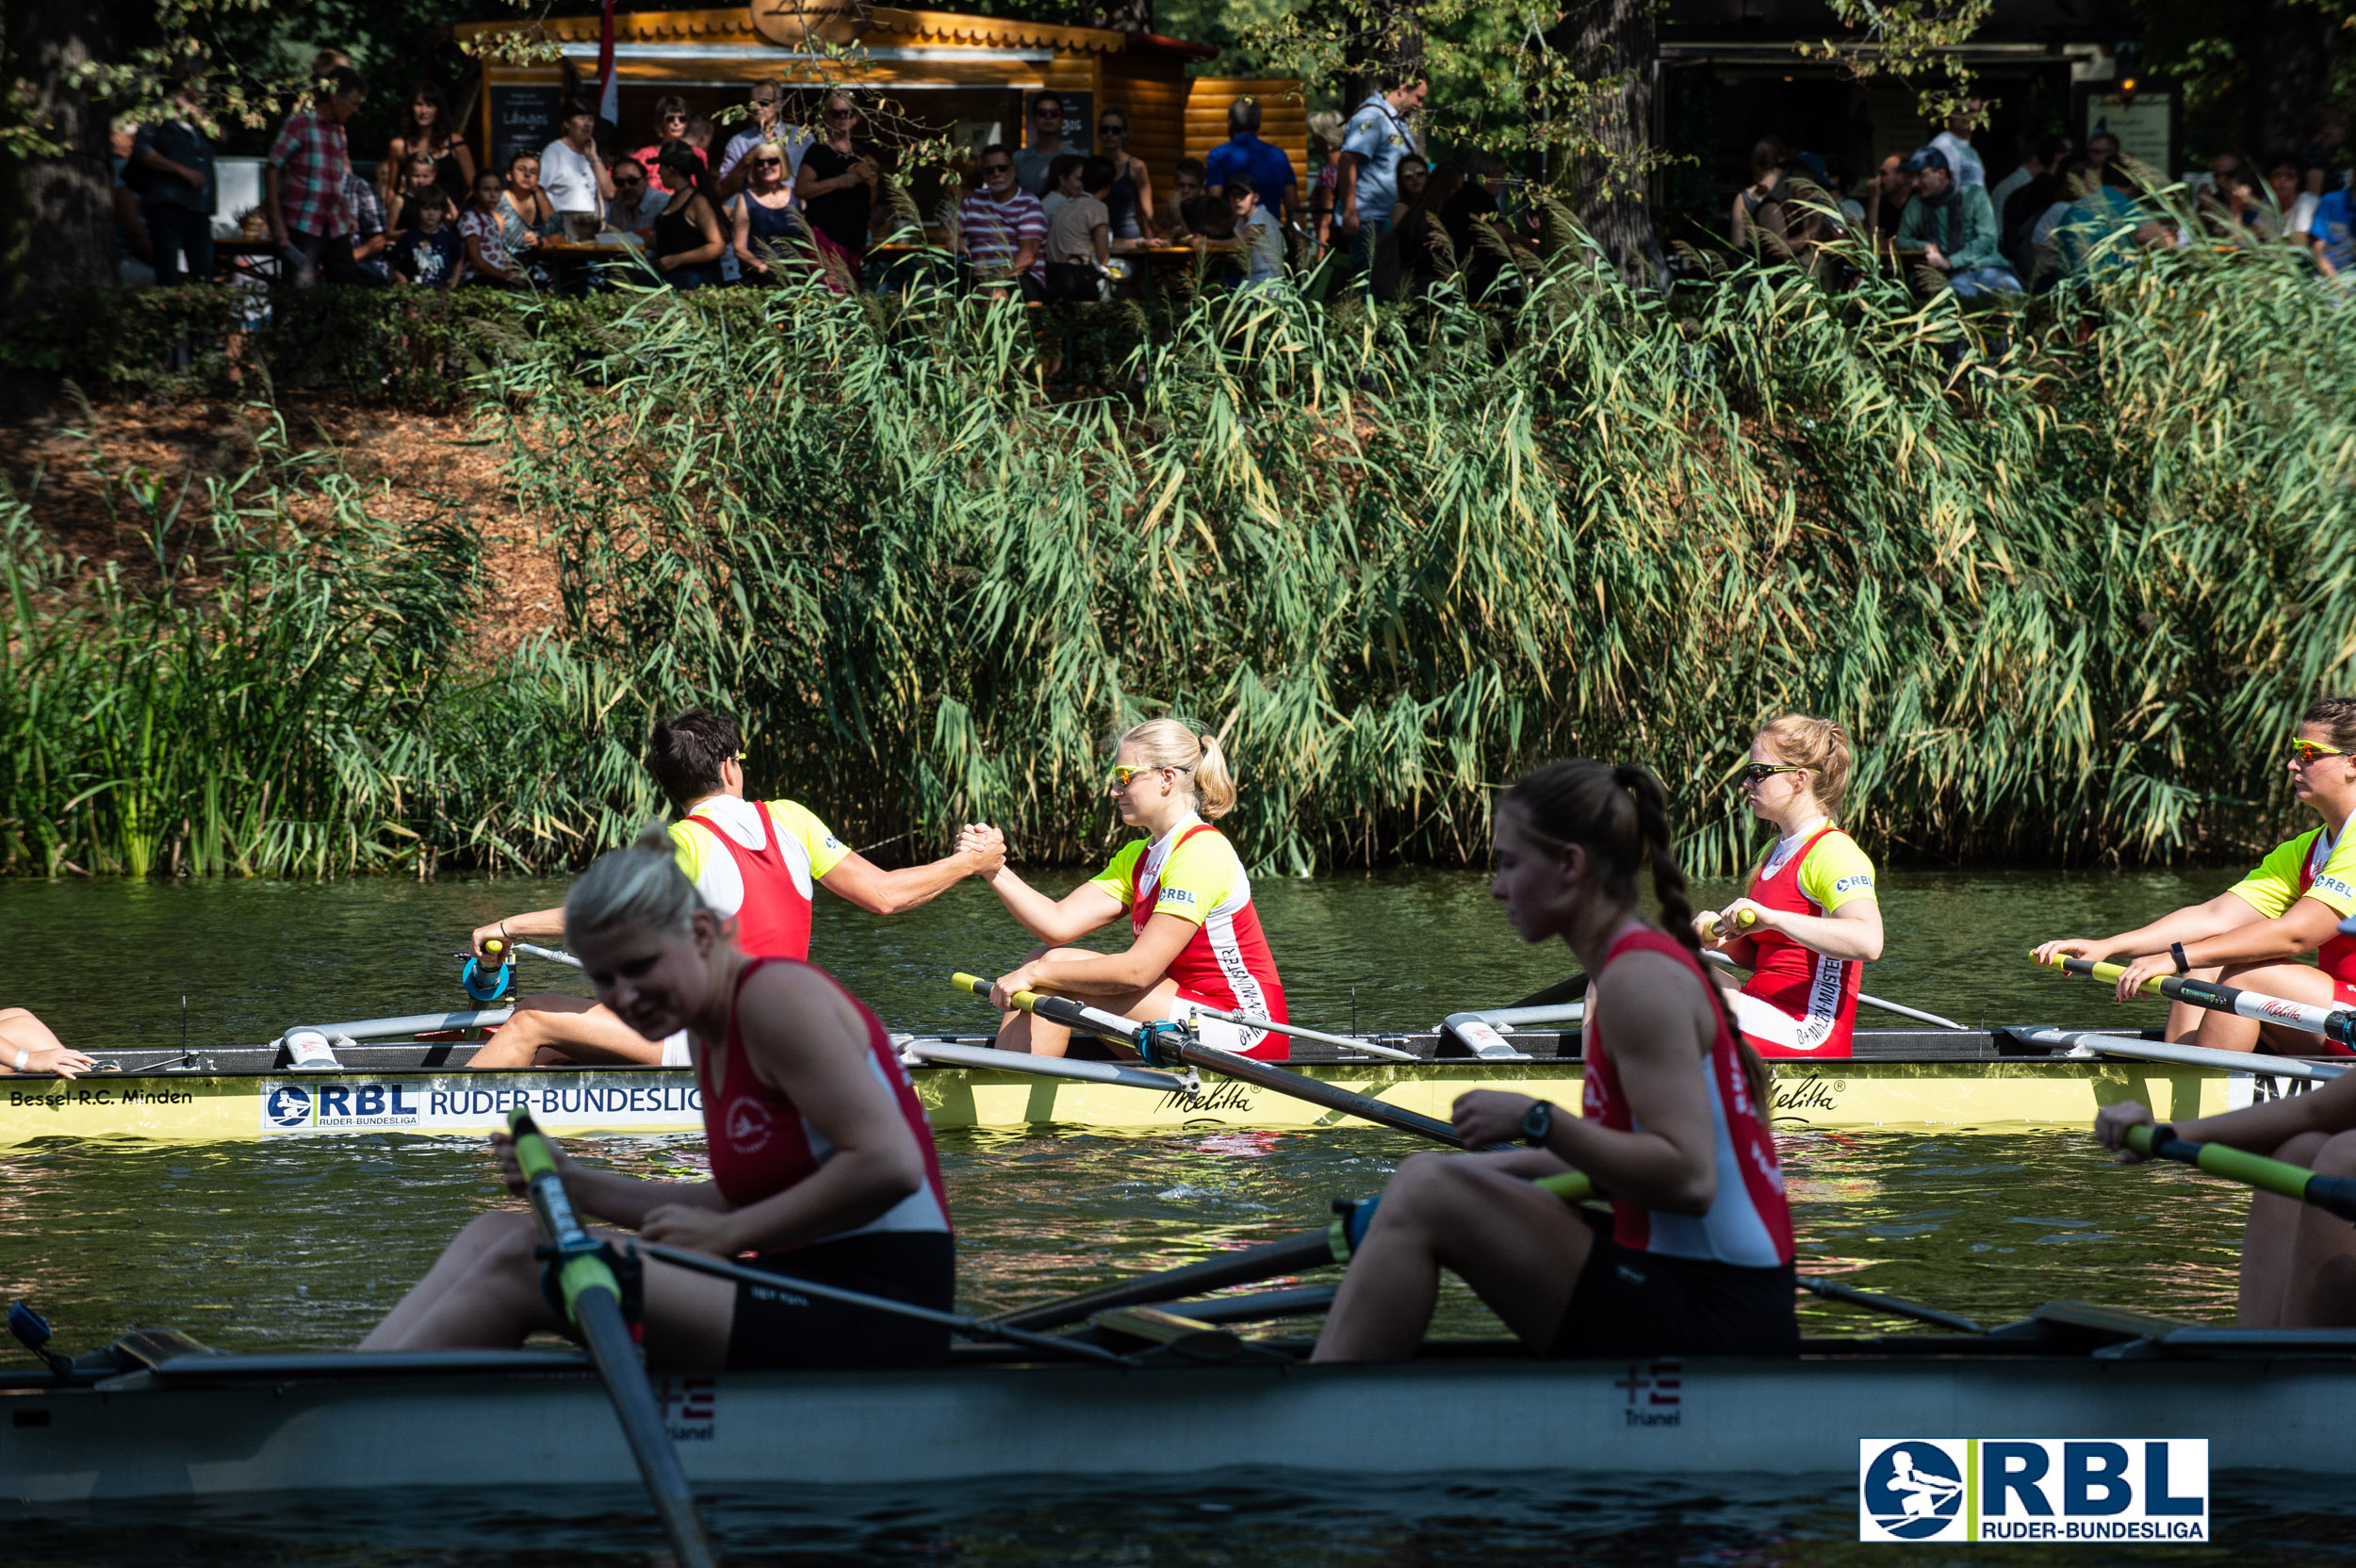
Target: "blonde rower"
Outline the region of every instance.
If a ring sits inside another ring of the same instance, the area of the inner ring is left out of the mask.
[[[1851,752],[1845,730],[1834,721],[1788,712],[1763,726],[1753,740],[1750,762],[1738,776],[1753,814],[1775,826],[1779,837],[1754,872],[1745,893],[1704,925],[1729,957],[1753,972],[1735,999],[1735,1016],[1747,1040],[1764,1057],[1849,1058],[1863,965],[1880,957],[1885,935],[1871,860],[1835,821],[1850,776]],[[1745,933],[1738,923],[1746,912],[1757,922]]]
[[[1059,901],[1049,900],[1003,865],[987,881],[1018,922],[1045,944],[994,984],[991,1000],[1004,1008],[1014,991],[1031,989],[1068,995],[1140,1021],[1184,1018],[1200,1004],[1266,1021],[1288,1021],[1281,981],[1252,903],[1250,881],[1232,843],[1206,821],[1233,810],[1237,792],[1218,740],[1168,717],[1137,726],[1121,738],[1106,786],[1125,825],[1146,832],[1118,852],[1106,869]],[[1068,1048],[1070,1031],[1024,1013],[1008,1012],[997,1039],[1001,1048],[1060,1056]],[[1205,1043],[1253,1055],[1283,1055],[1280,1037],[1205,1020],[1198,1024]],[[1125,917],[1134,939],[1124,952],[1105,954],[1065,945]],[[959,839],[960,850],[986,851],[994,833],[973,829]]]
[[[649,826],[632,847],[602,856],[574,886],[564,906],[564,936],[596,988],[599,1004],[647,1042],[684,1030],[701,1092],[711,1180],[690,1184],[645,1181],[559,1160],[572,1204],[657,1242],[947,1312],[954,1303],[954,1249],[946,1200],[925,1116],[876,1016],[824,972],[789,958],[746,956],[676,863],[674,844],[660,826]],[[645,1264],[643,1330],[650,1364],[681,1370],[926,1364],[946,1357],[945,1330],[773,1288],[724,1281],[649,1260]],[[475,1219],[360,1348],[374,1350],[512,1347],[562,1324],[541,1289],[537,1222],[530,1213],[508,1209]],[[508,1138],[495,1137],[511,1191],[524,1190]]]

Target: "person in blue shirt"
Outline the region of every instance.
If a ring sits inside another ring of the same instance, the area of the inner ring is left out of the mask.
[[[401,281],[417,286],[445,289],[454,286],[466,267],[466,253],[462,238],[450,225],[451,204],[446,193],[434,186],[413,200],[412,206],[418,226],[402,232],[390,250],[390,269]]]
[[[1428,97],[1429,82],[1419,72],[1381,77],[1381,89],[1359,106],[1347,123],[1339,167],[1335,203],[1336,225],[1353,261],[1366,269],[1399,201],[1397,172],[1399,159],[1420,151],[1407,123]]]
[[[1257,100],[1246,96],[1231,102],[1227,116],[1229,141],[1211,151],[1205,159],[1207,194],[1224,199],[1229,179],[1237,174],[1250,174],[1260,209],[1269,212],[1278,223],[1301,209],[1297,176],[1290,159],[1284,151],[1262,140],[1257,134],[1262,122],[1262,108]]]
[[[2356,264],[2356,186],[2345,186],[2323,195],[2315,206],[2306,235],[2314,248],[2318,266],[2326,276],[2337,276]]]

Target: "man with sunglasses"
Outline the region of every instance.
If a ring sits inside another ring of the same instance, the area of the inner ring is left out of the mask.
[[[1050,188],[1050,171],[1055,159],[1067,153],[1085,151],[1068,144],[1065,136],[1065,107],[1062,100],[1054,94],[1042,93],[1033,100],[1030,112],[1030,146],[1013,153],[1016,185],[1034,198],[1044,198]]]
[[[1048,224],[1040,202],[1017,185],[1013,152],[1002,143],[986,147],[976,167],[978,187],[963,198],[957,211],[951,248],[963,255],[975,286],[999,293],[1018,292],[1025,301],[1045,299],[1044,244]]]
[[[718,169],[718,188],[723,198],[734,198],[744,188],[751,172],[744,160],[755,148],[775,140],[783,150],[787,157],[786,182],[794,185],[801,163],[813,139],[804,127],[782,123],[783,84],[772,78],[754,85],[747,99],[751,122],[733,136],[726,145]]]
[[[676,858],[709,908],[734,923],[736,943],[749,956],[808,959],[814,888],[825,888],[871,913],[891,916],[924,904],[968,875],[988,875],[1004,864],[1004,841],[993,834],[967,834],[973,843],[940,861],[886,872],[842,843],[811,811],[793,800],[747,800],[741,732],[727,716],[698,710],[654,726],[646,763],[681,815],[669,829]],[[474,1068],[515,1068],[558,1061],[681,1065],[688,1060],[683,1035],[660,1043],[646,1040],[609,1010],[560,992],[520,997],[515,1013],[471,1062]],[[515,915],[476,928],[470,942],[477,956],[491,938],[563,939],[562,906]]]
[[[653,186],[647,169],[634,156],[618,157],[610,168],[614,193],[607,204],[607,227],[616,232],[634,234],[644,237],[651,233],[655,218],[664,210],[670,197]]]
[[[2128,961],[2116,988],[2119,1001],[2129,1001],[2154,975],[2187,975],[2315,1004],[2356,1006],[2356,939],[2340,935],[2339,923],[2356,910],[2356,837],[2345,831],[2356,807],[2356,697],[2319,698],[2307,709],[2281,756],[2294,794],[2322,824],[2279,846],[2238,884],[2206,902],[2178,909],[2142,927],[2103,939],[2050,940],[2036,950],[2041,963],[2059,957]],[[2271,1052],[2292,1054],[2317,1050],[2319,1037],[2178,1003],[2170,1007],[2167,1038],[2214,1049],[2250,1052],[2264,1039]],[[2315,965],[2297,961],[2311,952]]]

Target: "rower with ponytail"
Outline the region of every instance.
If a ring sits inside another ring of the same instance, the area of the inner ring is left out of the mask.
[[[1137,725],[1120,737],[1105,787],[1124,825],[1146,832],[1119,849],[1104,872],[1059,900],[1049,898],[1003,865],[988,881],[1015,920],[1044,943],[993,985],[992,998],[1006,1012],[996,1042],[1001,1049],[1060,1056],[1069,1049],[1070,1029],[1008,1005],[1012,994],[1028,989],[1072,996],[1139,1021],[1191,1019],[1204,1042],[1242,1054],[1269,1057],[1284,1054],[1283,1037],[1258,1027],[1203,1016],[1204,1007],[1256,1021],[1287,1022],[1283,987],[1252,901],[1250,880],[1235,848],[1210,822],[1234,810],[1238,792],[1220,739],[1170,716]],[[1126,950],[1109,955],[1068,944],[1126,917],[1134,939]],[[959,838],[960,850],[989,848],[996,830],[976,826]]]
[[[1456,1101],[1454,1131],[1469,1150],[1520,1138],[1529,1152],[1414,1157],[1394,1176],[1357,1250],[1315,1354],[1326,1361],[1405,1359],[1422,1340],[1444,1266],[1461,1275],[1534,1352],[1562,1357],[1787,1353],[1797,1348],[1791,1222],[1772,1129],[1767,1070],[1743,1041],[1700,959],[1687,883],[1677,858],[1665,789],[1646,768],[1576,758],[1541,767],[1503,793],[1495,811],[1496,896],[1524,942],[1562,939],[1593,977],[1583,1035],[1586,1073],[1579,1116],[1521,1094],[1474,1090]],[[1567,1206],[1532,1180],[1569,1169],[1581,1171],[1612,1199],[1611,1214]],[[1638,882],[1649,871],[1660,922],[1644,918]]]

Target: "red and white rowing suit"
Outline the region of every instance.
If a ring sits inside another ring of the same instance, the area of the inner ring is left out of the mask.
[[[1735,1000],[1736,1020],[1755,1050],[1766,1057],[1849,1058],[1863,965],[1820,954],[1784,935],[1761,927],[1747,936],[1755,948],[1754,972]],[[1780,840],[1755,873],[1746,893],[1753,903],[1778,911],[1824,918],[1851,902],[1875,897],[1873,866],[1849,836],[1828,823]]]
[[[744,1048],[736,1007],[732,1005],[721,1077],[713,1083],[709,1051],[695,1053],[712,1180],[732,1208],[743,1208],[795,1185],[815,1174],[834,1155],[834,1146],[806,1119],[789,1094],[757,1078]],[[944,1188],[926,1115],[879,1019],[830,976],[823,976],[855,1005],[866,1028],[869,1070],[892,1091],[901,1116],[924,1154],[924,1183],[892,1209],[866,1223],[820,1238],[820,1242],[884,1233],[949,1233],[951,1227]],[[765,966],[798,961],[757,956],[746,963],[737,977],[736,997],[740,1003],[745,982]]]
[[[1700,1217],[1651,1210],[1615,1198],[1612,1238],[1629,1250],[1757,1268],[1775,1268],[1793,1261],[1792,1226],[1775,1139],[1765,1112],[1752,1101],[1739,1045],[1720,1017],[1705,1067],[1712,1117],[1717,1181],[1711,1207]],[[1584,1038],[1585,1072],[1581,1113],[1608,1128],[1624,1132],[1641,1130],[1618,1083],[1614,1061],[1602,1029],[1591,1021]],[[1612,941],[1603,969],[1630,951],[1668,954],[1692,973],[1707,996],[1712,988],[1693,956],[1676,939],[1646,927],[1631,927]]]
[[[1214,826],[1190,814],[1157,841],[1132,841],[1119,851],[1108,867],[1089,883],[1129,909],[1133,936],[1141,936],[1153,915],[1168,912],[1194,924],[1198,928],[1163,976],[1176,984],[1180,1000],[1274,1023],[1289,1021],[1281,982],[1252,902],[1249,879],[1232,844]],[[1279,1057],[1286,1053],[1282,1036],[1198,1018],[1197,1028],[1205,1044],[1256,1057]]]

